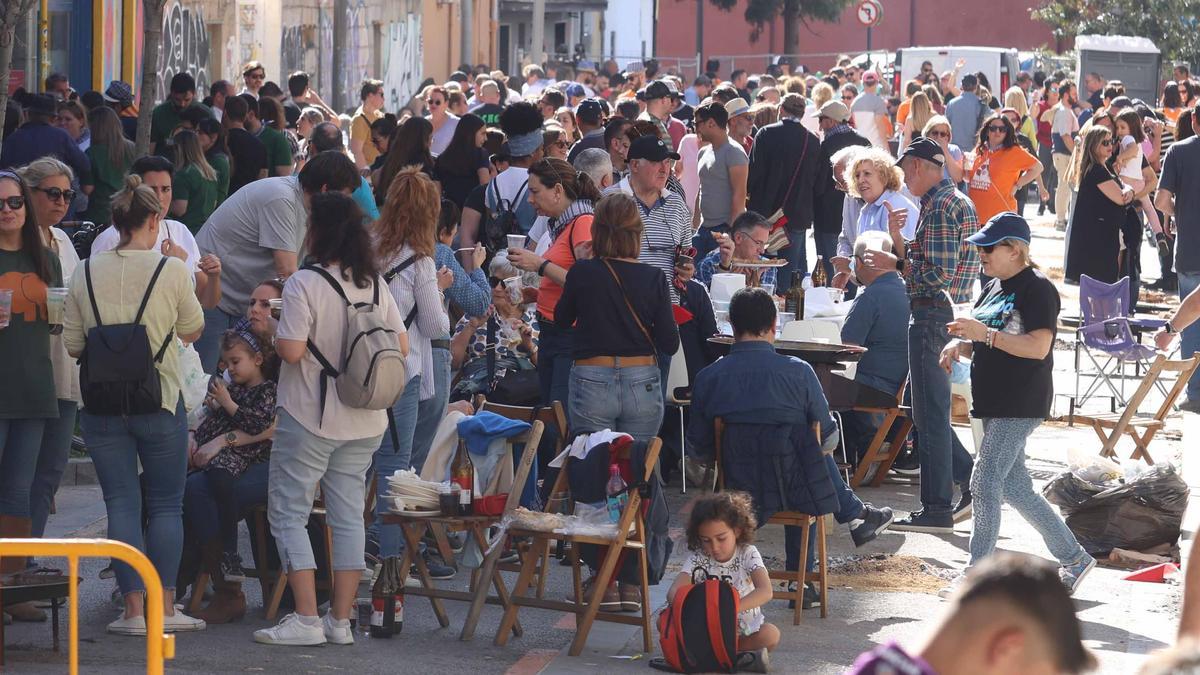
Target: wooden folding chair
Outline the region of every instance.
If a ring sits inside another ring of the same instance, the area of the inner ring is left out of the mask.
[[[817,571],[809,573],[806,569],[794,571],[767,568],[769,576],[773,581],[785,581],[783,589],[773,588],[773,599],[793,601],[793,625],[801,624],[805,583],[812,582],[820,585],[820,617],[826,619],[828,610],[827,579],[828,565],[825,518],[794,511],[780,511],[772,515],[764,525],[774,525],[793,526],[801,528],[801,544],[799,554],[800,565],[805,569],[810,540],[810,527],[815,521],[817,540]],[[714,492],[724,490],[724,471],[722,465],[722,449],[725,424],[721,418],[717,418],[714,423],[715,445],[714,464],[718,467]],[[821,438],[819,423],[815,423],[813,428],[817,438]],[[788,590],[790,582],[796,582],[796,591]]]
[[[1090,423],[1102,442],[1101,456],[1116,458],[1115,446],[1124,434],[1133,439],[1136,447],[1131,456],[1133,460],[1142,459],[1152,466],[1154,461],[1149,452],[1149,444],[1156,433],[1164,427],[1166,417],[1173,409],[1175,402],[1184,390],[1200,362],[1200,357],[1195,356],[1185,360],[1171,360],[1160,353],[1150,365],[1139,386],[1122,412],[1091,415],[1075,414],[1075,421]],[[1145,398],[1159,381],[1160,375],[1165,372],[1176,372],[1176,379],[1163,402],[1153,414],[1139,413],[1139,408]]]
[[[523,548],[522,570],[512,591],[511,600],[495,638],[496,646],[504,646],[517,619],[519,607],[531,607],[574,614],[576,618],[576,633],[569,650],[570,656],[578,656],[582,651],[593,623],[598,620],[642,627],[643,651],[652,651],[651,630],[652,612],[649,601],[645,523],[641,514],[641,493],[631,488],[613,538],[574,534],[568,535],[511,527],[509,536],[528,538],[531,543]],[[555,539],[570,542],[575,603],[536,598],[525,595],[531,585],[536,561],[546,555],[550,545]],[[635,554],[639,565],[642,608],[639,614],[633,615],[600,611],[600,602],[616,571],[617,563],[623,552],[628,550]],[[608,547],[584,603],[581,588],[581,573],[578,552],[581,544],[593,544]],[[648,445],[644,465],[635,469],[635,477],[645,482],[653,476],[661,448],[661,439],[653,438]],[[567,471],[571,458],[567,457],[555,483],[554,491],[566,490]],[[478,591],[468,619],[471,630],[482,604]],[[485,563],[485,569],[495,565],[498,550]],[[631,446],[626,446],[621,452],[621,458],[629,458]],[[464,628],[464,639],[469,639],[471,634]]]
[[[502,513],[498,515],[416,517],[398,514],[385,514],[382,523],[400,525],[406,544],[401,566],[401,583],[407,578],[410,565],[416,564],[420,586],[405,586],[405,594],[428,597],[441,627],[446,627],[450,624],[441,600],[474,602],[478,599],[480,610],[484,602],[509,607],[510,597],[499,570],[494,565],[481,569],[473,584],[475,592],[457,591],[436,587],[419,549],[421,536],[426,527],[439,528],[453,532],[466,532],[483,553],[490,549],[486,531],[518,506],[544,430],[541,420],[535,420],[528,431],[508,439],[507,448],[523,442],[525,446],[514,472],[513,481]],[[468,639],[468,627],[473,633],[477,612],[464,624],[463,639]],[[503,547],[498,546],[485,560],[497,560]],[[496,597],[487,596],[487,579],[495,587]],[[522,632],[521,627],[514,622],[509,627],[518,637]]]
[[[904,394],[908,383],[907,377],[902,383],[897,393],[895,407],[882,408],[868,407],[853,407],[853,411],[868,413],[881,413],[885,415],[850,481],[850,486],[856,488],[861,485],[872,465],[879,464],[871,483],[870,487],[879,487],[887,475],[892,465],[903,450],[907,436],[912,428],[911,407],[903,405]],[[885,450],[883,449],[889,433],[896,424],[895,434]]]

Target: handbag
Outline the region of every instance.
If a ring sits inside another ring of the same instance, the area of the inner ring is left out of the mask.
[[[653,340],[630,301],[627,293],[617,274],[608,259],[601,259],[613,278],[621,292],[622,296],[629,311],[643,335],[647,340],[651,349],[651,353],[656,365],[658,365],[657,350]]]
[[[787,233],[788,218],[783,214],[783,209],[790,199],[800,170],[806,155],[809,135],[805,133],[802,151],[793,173],[781,207],[768,219],[771,225],[766,252],[772,255],[791,245],[790,238]]]

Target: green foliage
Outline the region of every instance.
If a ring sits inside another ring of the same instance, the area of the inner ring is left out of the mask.
[[[756,41],[760,36],[765,25],[782,15],[787,23],[799,22],[807,26],[812,21],[836,23],[851,0],[750,0],[743,16],[753,27],[750,40]],[[714,5],[725,11],[730,11],[738,4],[738,0],[710,0]]]
[[[1032,10],[1032,17],[1049,25],[1057,38],[1072,38],[1079,34],[1124,35],[1144,37],[1154,42],[1166,60],[1193,61],[1200,52],[1200,33],[1196,20],[1200,13],[1200,0],[1104,0],[1100,2],[1093,0],[1046,0]]]

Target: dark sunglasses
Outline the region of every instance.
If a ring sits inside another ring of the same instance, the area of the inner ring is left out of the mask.
[[[36,187],[34,189],[43,193],[51,200],[57,202],[64,199],[67,203],[73,201],[77,193],[73,189],[63,190],[56,187],[47,189]]]
[[[1112,146],[1113,142],[1111,139],[1105,139],[1100,142],[1100,145],[1106,147]]]
[[[979,245],[978,248],[980,252],[990,254],[994,251],[997,247],[1006,245],[1005,242],[999,242],[999,243],[988,245]]]
[[[844,94],[842,97],[843,100],[852,100],[856,97],[855,96],[851,94]]]
[[[999,133],[1005,133],[1007,130],[1005,126],[1001,125],[994,125],[992,126],[988,126],[987,129],[988,132]]]
[[[444,102],[441,100],[431,100],[427,103],[429,107],[441,106]]]
[[[935,137],[941,137],[950,138],[951,136],[950,132],[932,130],[926,136]]]
[[[0,209],[2,211],[5,205],[9,210],[16,211],[24,208],[25,204],[24,196],[12,196],[7,198],[0,200]]]

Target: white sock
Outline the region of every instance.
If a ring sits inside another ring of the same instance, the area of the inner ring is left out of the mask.
[[[297,613],[296,615],[298,619],[303,625],[311,627],[316,627],[320,626],[320,617],[314,616],[301,615]]]
[[[336,626],[343,627],[348,627],[350,623],[349,619],[343,619],[339,620],[334,617],[331,612],[330,612],[325,615],[330,623]]]

